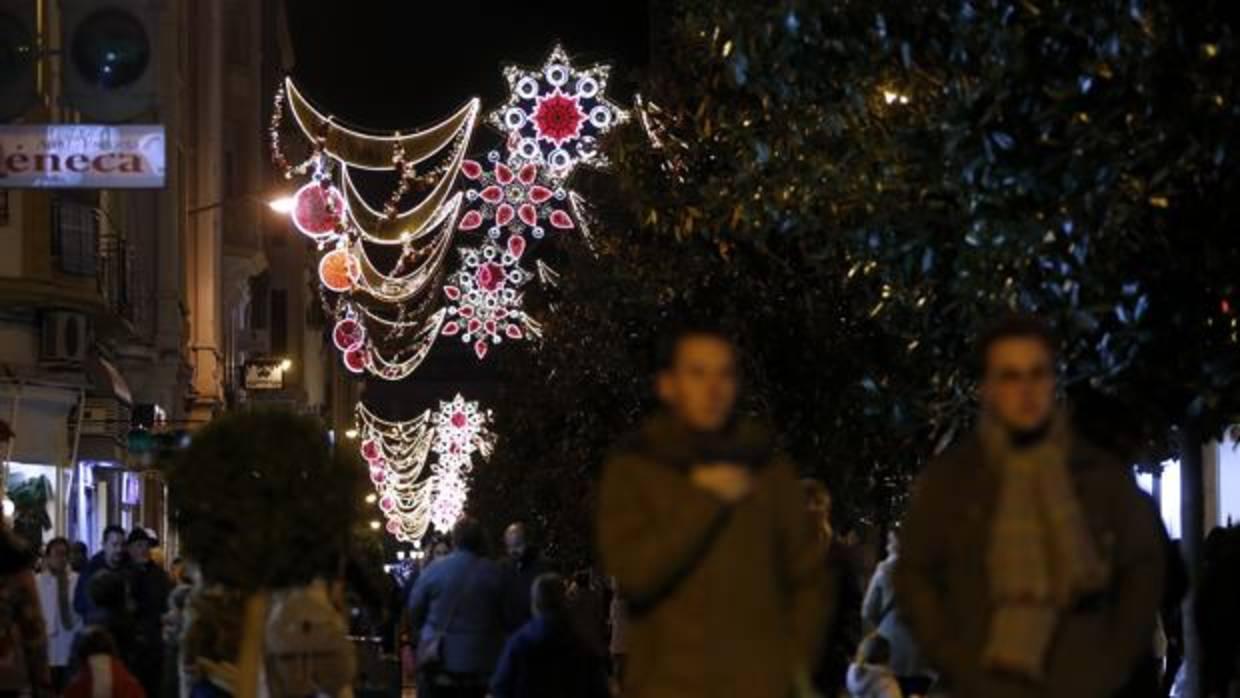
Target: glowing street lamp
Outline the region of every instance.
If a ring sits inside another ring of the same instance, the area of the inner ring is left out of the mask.
[[[288,196],[284,196],[268,201],[269,208],[278,214],[287,215],[291,214],[295,206],[295,201],[294,197]]]

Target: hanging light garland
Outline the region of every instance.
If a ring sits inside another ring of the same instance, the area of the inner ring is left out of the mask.
[[[368,465],[370,477],[377,496],[377,505],[387,519],[386,530],[401,540],[410,542],[422,538],[429,524],[430,504],[428,500],[429,485],[422,476],[433,439],[433,431],[429,428],[431,414],[429,410],[409,421],[389,421],[378,416],[360,402],[356,408],[357,427],[361,453]]]
[[[433,488],[431,510],[431,523],[437,530],[448,531],[461,518],[468,495],[467,477],[472,468],[474,454],[489,458],[495,437],[487,430],[490,414],[481,410],[477,402],[466,400],[458,393],[452,401],[442,402],[432,417],[435,435],[432,448],[438,459],[431,467],[433,474]]]
[[[295,192],[289,218],[295,228],[317,245],[324,311],[335,320],[330,337],[348,371],[395,382],[407,379],[424,362],[439,335],[459,337],[480,360],[505,341],[540,339],[542,326],[524,309],[523,286],[536,277],[543,285],[555,285],[558,274],[540,259],[530,259],[536,275],[520,263],[549,231],[580,231],[588,243],[590,214],[584,198],[564,185],[578,166],[605,167],[608,161],[598,147],[602,136],[631,117],[605,96],[610,66],[574,67],[558,44],[540,68],[505,67],[503,73],[511,92],[506,103],[487,118],[505,137],[505,150],[490,152],[484,161],[465,158],[480,112],[480,101],[472,98],[446,119],[420,131],[376,133],[350,128],[313,106],[288,78],[275,95],[270,132],[272,161],[285,179],[310,178]],[[448,531],[464,511],[474,456],[489,457],[494,445],[489,412],[459,394],[409,421],[386,421],[359,401],[356,410],[360,444],[389,533],[403,542],[419,541],[431,527]],[[398,180],[381,207],[375,208],[358,192],[355,170],[395,172]],[[309,145],[309,156],[295,163],[286,156],[279,136],[287,112]],[[485,236],[457,248],[459,264],[450,274],[445,270],[456,233],[485,232]],[[373,245],[399,248],[394,263],[377,264]],[[418,198],[402,209],[413,191]]]

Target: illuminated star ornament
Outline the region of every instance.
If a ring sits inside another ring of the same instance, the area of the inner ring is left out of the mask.
[[[543,331],[526,307],[523,289],[534,278],[544,287],[555,286],[558,275],[540,256],[543,243],[558,244],[557,231],[571,231],[589,243],[593,217],[585,199],[571,188],[570,178],[578,165],[603,169],[608,163],[599,146],[603,136],[631,117],[606,96],[611,66],[574,67],[562,46],[555,45],[541,67],[506,66],[502,71],[509,93],[506,102],[487,117],[504,137],[502,147],[474,160],[466,156],[482,111],[480,99],[471,99],[429,127],[411,131],[353,129],[315,105],[288,78],[276,93],[271,112],[270,142],[273,165],[294,187],[279,209],[316,250],[320,298],[330,323],[330,339],[348,372],[358,378],[406,382],[423,363],[440,337],[457,337],[480,361],[506,341],[539,341]],[[356,439],[374,490],[366,499],[382,513],[386,532],[405,544],[418,542],[432,529],[449,532],[465,511],[475,458],[488,458],[495,447],[490,411],[456,393],[454,398],[407,420],[383,417],[361,400],[356,405]],[[384,171],[397,181],[386,197],[373,198],[369,187],[359,187],[358,174]],[[286,111],[309,153],[291,159],[282,146],[281,126]]]
[[[474,183],[465,192],[465,201],[477,206],[460,218],[459,230],[466,231],[478,229],[486,222],[492,222],[487,232],[492,239],[500,240],[505,230],[519,236],[528,231],[537,240],[545,235],[544,220],[556,229],[569,230],[575,227],[572,217],[561,206],[568,203],[568,193],[547,175],[545,168],[534,162],[528,162],[514,166],[500,161],[499,152],[492,152],[488,158],[494,166],[488,170],[479,162],[467,159],[462,167],[462,175]]]
[[[432,448],[438,459],[431,467],[433,474],[432,498],[430,515],[432,525],[438,530],[449,531],[462,516],[468,495],[467,476],[472,469],[474,453],[488,458],[494,442],[493,436],[485,429],[490,416],[481,410],[477,402],[466,400],[458,393],[452,401],[442,402],[432,418],[435,435]]]
[[[522,310],[522,296],[518,290],[533,277],[519,266],[519,260],[525,249],[525,239],[519,236],[511,236],[505,249],[490,241],[480,248],[464,248],[460,250],[462,258],[461,268],[444,288],[445,297],[452,303],[447,308],[448,320],[443,324],[442,333],[447,336],[461,336],[463,342],[472,344],[477,358],[482,359],[488,354],[490,344],[500,344],[504,339],[519,340],[530,334],[539,335],[538,324]]]
[[[535,163],[547,167],[550,176],[558,181],[566,179],[579,164],[595,167],[607,166],[606,159],[599,149],[599,138],[629,118],[628,113],[605,97],[610,70],[607,64],[578,69],[572,66],[563,48],[557,44],[541,68],[527,69],[511,65],[503,69],[510,91],[509,102],[489,115],[490,124],[507,135],[507,147],[518,161]]]

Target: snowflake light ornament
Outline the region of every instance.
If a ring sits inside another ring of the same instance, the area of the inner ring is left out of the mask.
[[[444,293],[451,304],[446,308],[448,317],[441,330],[445,336],[461,336],[463,342],[472,344],[478,359],[484,359],[491,344],[500,344],[504,339],[521,340],[534,325],[522,309],[522,296],[518,290],[533,277],[529,272],[520,267],[519,261],[525,249],[525,238],[518,236],[510,236],[504,249],[490,241],[480,248],[461,248],[462,266],[444,287]]]
[[[546,168],[535,162],[522,162],[517,158],[510,156],[509,163],[501,162],[499,152],[492,152],[488,159],[494,166],[488,171],[476,160],[467,160],[462,166],[462,173],[471,183],[465,193],[466,202],[478,207],[468,211],[461,217],[459,229],[463,231],[476,230],[489,220],[493,223],[487,232],[491,238],[497,240],[501,238],[505,229],[516,235],[522,235],[528,230],[535,239],[541,239],[546,232],[542,224],[545,220],[555,229],[568,230],[574,228],[574,221],[567,211],[558,207],[568,201],[570,195],[548,175]]]
[[[431,419],[436,433],[432,448],[439,460],[431,466],[433,474],[430,511],[431,523],[437,530],[448,531],[461,518],[468,495],[467,476],[473,467],[473,454],[489,455],[494,438],[484,429],[489,417],[480,410],[477,402],[465,400],[459,393],[452,401],[442,403]]]
[[[610,65],[599,65],[582,69],[574,68],[562,47],[557,44],[541,68],[527,69],[512,65],[506,66],[503,72],[511,93],[507,103],[489,115],[489,121],[496,128],[507,135],[509,151],[522,162],[545,164],[551,177],[562,182],[578,164],[602,168],[607,163],[599,148],[599,138],[629,118],[628,113],[604,96],[610,73]]]

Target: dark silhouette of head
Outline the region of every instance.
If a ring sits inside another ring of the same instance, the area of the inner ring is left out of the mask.
[[[485,533],[483,528],[477,520],[470,517],[463,517],[457,522],[452,531],[453,547],[457,550],[464,550],[477,555],[483,555],[486,546]]]
[[[534,614],[540,616],[560,613],[565,610],[567,603],[565,583],[562,577],[553,573],[547,573],[537,577],[533,583],[531,593],[532,605]]]

